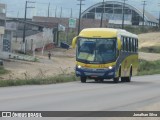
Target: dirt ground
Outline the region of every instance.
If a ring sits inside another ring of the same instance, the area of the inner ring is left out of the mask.
[[[57,48],[52,51],[51,52],[51,60],[48,59],[47,52],[45,52],[43,56],[41,53],[36,53],[36,56],[39,58],[38,62],[30,62],[13,60],[9,61],[4,61],[4,65],[5,69],[9,70],[10,72],[9,74],[1,76],[0,79],[19,79],[26,78],[39,77],[54,76],[58,74],[65,73],[69,73],[74,72],[75,62],[75,54],[74,49],[64,50],[66,49],[63,49]]]
[[[155,32],[151,33],[147,33],[141,34],[138,35],[139,39],[139,48],[143,47],[156,46],[160,46],[160,32]],[[150,53],[139,52],[139,58],[142,59],[150,61],[160,60],[160,54]]]
[[[160,54],[156,53],[149,53],[139,52],[139,59],[141,59],[149,61],[153,61],[160,60]]]
[[[151,33],[147,33],[141,34],[138,35],[139,39],[139,48],[143,47],[154,46],[160,46],[160,32],[155,32]]]

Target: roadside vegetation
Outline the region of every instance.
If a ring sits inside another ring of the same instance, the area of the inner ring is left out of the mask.
[[[0,87],[14,86],[29,85],[40,85],[44,84],[42,85],[49,84],[54,84],[58,83],[69,82],[78,80],[74,74],[73,73],[71,74],[62,74],[52,77],[46,77],[42,78],[44,77],[33,78],[27,79],[28,78],[24,79],[10,80],[0,80]]]
[[[10,71],[4,69],[4,67],[2,66],[0,66],[0,75],[5,74],[6,74]]]
[[[153,53],[160,53],[160,46],[152,46],[148,47],[143,47],[138,50],[142,52]]]
[[[140,76],[141,75],[149,75],[156,74],[160,74],[160,60],[154,61],[152,61],[140,60],[138,71],[138,74],[136,74]]]

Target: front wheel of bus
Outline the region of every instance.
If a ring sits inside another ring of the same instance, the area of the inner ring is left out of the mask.
[[[85,83],[86,81],[86,77],[82,77],[80,78],[82,83]]]
[[[115,77],[117,78],[113,78],[114,83],[118,83],[119,81],[119,77]]]

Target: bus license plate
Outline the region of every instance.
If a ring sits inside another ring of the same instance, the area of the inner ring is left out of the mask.
[[[92,76],[90,77],[96,78],[99,76]]]

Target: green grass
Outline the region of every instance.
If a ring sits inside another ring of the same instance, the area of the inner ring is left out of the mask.
[[[0,66],[0,75],[5,74],[9,72],[8,70],[5,70],[3,66]]]
[[[160,53],[160,46],[151,46],[149,47],[143,47],[139,50],[142,52],[155,53]]]
[[[39,78],[26,79],[10,80],[0,80],[0,87],[14,86],[29,85],[36,85],[49,84],[53,84],[67,82],[76,81],[78,80],[76,76],[73,74],[63,74],[59,75],[53,77]]]
[[[137,75],[149,75],[156,74],[160,74],[160,60],[156,61],[149,61],[141,60],[139,64],[138,73]]]

